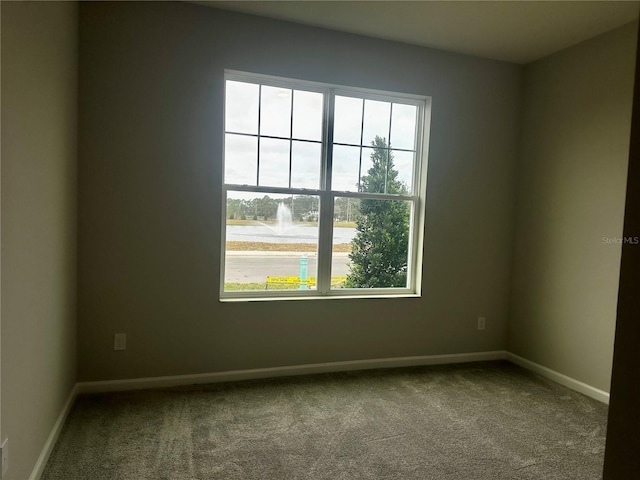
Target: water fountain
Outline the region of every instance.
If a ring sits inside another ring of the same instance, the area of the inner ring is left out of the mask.
[[[277,207],[275,219],[275,223],[268,224],[262,222],[252,225],[227,225],[226,230],[226,241],[252,242],[281,243],[317,243],[318,239],[318,226],[308,223],[294,223],[291,209],[287,204],[280,202]]]
[[[291,210],[288,206],[281,202],[278,205],[276,218],[275,231],[276,235],[282,235],[293,226]]]

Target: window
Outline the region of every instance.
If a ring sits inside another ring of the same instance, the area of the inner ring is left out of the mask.
[[[380,92],[233,72],[225,74],[225,104],[224,161],[221,299],[239,298],[415,295],[420,293],[420,273],[426,178],[426,135],[428,131],[429,98]]]

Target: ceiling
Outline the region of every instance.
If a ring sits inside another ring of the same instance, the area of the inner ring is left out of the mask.
[[[199,4],[337,30],[506,61],[525,64],[630,22],[638,19],[640,1],[395,1],[300,1],[195,1]]]

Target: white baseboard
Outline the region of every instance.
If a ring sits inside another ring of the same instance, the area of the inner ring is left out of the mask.
[[[78,393],[78,384],[75,384],[71,390],[55,423],[49,435],[30,475],[29,480],[39,480],[42,474],[59,436],[76,397]]]
[[[141,378],[108,381],[86,382],[77,383],[78,393],[93,393],[134,390],[231,381],[321,373],[412,366],[461,363],[480,361],[502,360],[506,358],[506,351],[492,351],[488,352],[403,357],[347,361],[266,368],[197,374]]]
[[[606,392],[546,367],[509,352],[506,352],[506,359],[513,363],[547,378],[553,381],[585,395],[608,405],[610,398],[610,394]]]
[[[321,373],[413,366],[463,363],[479,361],[506,360],[606,404],[609,404],[609,393],[596,388],[507,351],[491,351],[487,352],[400,357],[323,363],[243,370],[209,373],[90,382],[78,382],[72,389],[58,417],[28,480],[39,480],[62,429],[75,399],[78,394],[123,391],[231,381]]]

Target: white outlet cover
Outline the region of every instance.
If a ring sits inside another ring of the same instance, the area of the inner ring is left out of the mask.
[[[114,334],[114,350],[117,351],[126,350],[126,334],[124,333],[116,333],[118,334]]]

